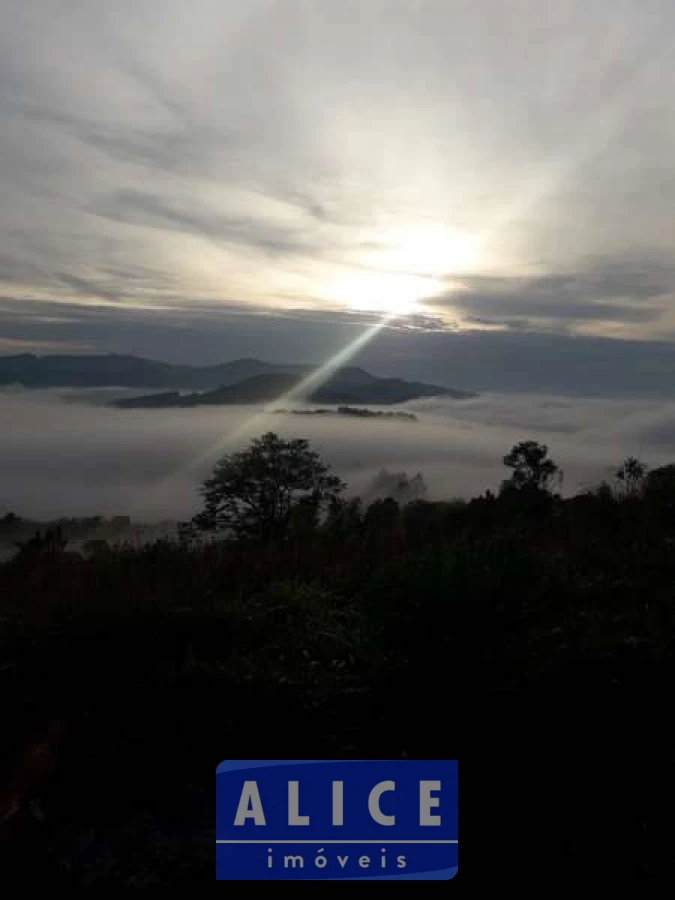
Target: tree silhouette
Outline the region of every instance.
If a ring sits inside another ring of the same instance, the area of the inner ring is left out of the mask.
[[[615,477],[619,494],[628,497],[633,497],[637,495],[644,483],[647,472],[648,466],[635,457],[631,456],[625,459],[621,467],[616,473]]]
[[[427,498],[428,489],[421,473],[416,474],[413,478],[409,478],[406,472],[391,473],[384,467],[373,480],[365,493],[366,502],[375,502],[379,500],[392,499],[402,505]]]
[[[20,517],[13,512],[9,512],[0,519],[0,528],[5,529],[10,529],[15,527],[20,524],[21,520]]]
[[[63,534],[62,528],[58,524],[55,528],[46,530],[44,534],[39,531],[30,539],[26,541],[14,541],[18,551],[15,558],[19,562],[34,561],[38,559],[65,553],[68,540]]]
[[[194,520],[197,527],[209,531],[230,531],[238,537],[253,537],[264,539],[283,536],[287,531],[290,523],[300,516],[305,529],[309,518],[316,522],[319,516],[340,494],[345,486],[304,439],[286,441],[269,431],[260,438],[253,441],[247,450],[225,456],[217,463],[213,475],[204,482],[201,493],[205,501],[205,508]]]
[[[661,526],[671,528],[675,522],[675,464],[668,464],[652,470],[645,477],[644,488],[644,496],[651,509],[658,511],[661,522]]]
[[[513,469],[511,477],[502,484],[502,492],[514,490],[534,490],[549,492],[555,484],[561,482],[563,473],[552,459],[548,458],[548,447],[533,440],[517,443],[503,459],[504,465]]]

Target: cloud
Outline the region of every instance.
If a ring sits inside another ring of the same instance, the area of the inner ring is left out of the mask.
[[[660,343],[675,343],[675,290],[672,267],[675,131],[670,110],[675,78],[669,35],[675,26],[675,9],[661,0],[613,0],[496,4],[487,0],[345,1],[315,0],[280,5],[274,0],[126,0],[79,3],[21,4],[0,1],[0,189],[0,291],[24,307],[2,315],[1,340],[79,345],[168,357],[232,356],[243,342],[263,355],[319,357],[356,332],[349,296],[333,299],[342,275],[373,267],[381,250],[395,263],[406,250],[390,235],[431,224],[476,248],[473,257],[420,250],[415,270],[442,269],[451,288],[421,308],[367,351],[378,363],[386,347],[396,362],[427,356],[426,371],[480,386],[525,388],[542,365],[547,386],[570,384],[575,361],[593,389],[607,391],[608,376],[589,360],[590,338],[617,339],[595,347],[623,390],[622,362],[647,366],[635,379],[643,386],[671,373],[670,356]],[[247,322],[258,335],[245,332],[242,309],[276,315]],[[513,331],[513,341],[485,335],[484,328]],[[454,329],[477,331],[471,341],[455,341]],[[64,307],[90,305],[92,314]],[[431,341],[426,332],[449,332]]]
[[[88,352],[128,353],[166,361],[194,364],[215,364],[244,356],[278,362],[299,362],[320,365],[354,342],[379,319],[374,314],[278,308],[274,314],[234,305],[225,308],[208,300],[193,300],[187,305],[179,295],[168,299],[162,311],[140,305],[34,302],[27,304],[22,297],[0,296],[0,336],[9,341],[20,341],[23,348],[43,353],[45,341],[54,349],[61,343],[63,352],[71,352],[74,345],[88,348]],[[424,381],[472,391],[565,395],[575,397],[618,397],[670,398],[675,377],[675,345],[667,342],[606,339],[560,332],[521,329],[458,331],[441,330],[436,322],[412,318],[381,328],[351,361],[378,375]]]
[[[274,256],[308,253],[315,248],[308,236],[299,230],[294,234],[289,227],[275,226],[271,223],[256,221],[250,217],[241,217],[222,215],[200,206],[193,201],[188,204],[175,203],[157,196],[138,191],[120,191],[100,199],[92,206],[92,211],[96,214],[119,222],[187,232],[217,243],[242,245],[248,248],[256,248],[267,254]]]
[[[497,487],[504,476],[503,455],[519,440],[531,438],[544,442],[565,472],[565,490],[570,493],[611,475],[626,456],[633,453],[656,467],[675,458],[674,401],[582,400],[571,402],[556,397],[525,395],[486,395],[464,403],[437,399],[409,403],[404,408],[417,414],[419,424],[270,416],[268,427],[286,436],[306,436],[349,483],[352,493],[362,492],[382,466],[394,471],[421,472],[436,499],[472,496]],[[227,440],[253,411],[246,408],[141,412],[116,410],[97,405],[116,395],[114,391],[0,391],[0,416],[14,425],[0,446],[0,514],[11,509],[24,516],[131,515],[137,520],[154,521],[191,515],[199,507],[197,488],[219,453],[241,445]]]
[[[478,323],[508,326],[511,321],[516,325],[524,320],[531,323],[542,320],[567,325],[580,322],[602,322],[645,323],[659,319],[675,293],[675,265],[643,265],[630,267],[615,264],[601,265],[575,273],[515,277],[490,277],[471,275],[460,278],[455,288],[429,302],[431,309],[449,308],[460,311]],[[654,305],[651,301],[659,299],[661,303]]]
[[[69,273],[61,273],[58,277],[60,281],[71,289],[76,294],[87,297],[95,297],[115,302],[120,301],[121,297],[119,292],[114,290],[110,290],[89,279]]]

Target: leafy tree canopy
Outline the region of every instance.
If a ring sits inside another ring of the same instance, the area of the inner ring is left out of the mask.
[[[517,443],[503,459],[504,465],[514,470],[511,477],[502,484],[502,491],[519,490],[536,490],[548,492],[562,480],[562,472],[556,463],[548,457],[548,447],[533,440]]]
[[[237,537],[256,537],[267,539],[285,534],[291,522],[301,517],[305,522],[308,517],[317,519],[321,512],[338,499],[345,486],[304,439],[284,440],[270,431],[260,438],[254,440],[246,450],[222,457],[216,466],[213,475],[205,481],[201,491],[206,507],[194,520],[198,527],[208,531],[232,531]]]

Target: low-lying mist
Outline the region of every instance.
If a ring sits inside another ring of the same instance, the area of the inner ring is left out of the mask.
[[[467,402],[437,399],[412,402],[396,408],[417,414],[419,422],[321,416],[263,415],[251,406],[142,411],[109,409],[104,403],[129,391],[50,391],[0,390],[0,415],[4,424],[0,453],[0,515],[11,510],[21,516],[43,520],[60,516],[129,515],[136,521],[152,522],[189,517],[199,508],[198,487],[220,453],[239,448],[267,429],[287,436],[306,437],[348,483],[350,493],[361,493],[381,468],[423,475],[432,500],[469,497],[497,487],[506,473],[501,459],[515,442],[531,438],[548,444],[552,456],[566,473],[562,492],[569,495],[612,474],[626,455],[637,455],[653,467],[675,459],[675,402],[572,399],[524,395],[484,395]],[[252,431],[235,436],[252,415],[256,417]]]

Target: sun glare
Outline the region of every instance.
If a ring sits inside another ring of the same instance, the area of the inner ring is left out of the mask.
[[[470,270],[475,262],[475,246],[471,238],[459,235],[440,225],[425,224],[378,229],[367,243],[369,249],[360,255],[361,267],[339,274],[327,291],[328,298],[354,310],[380,312],[384,315],[407,315],[415,311],[423,300],[441,293],[444,287],[443,278],[449,274]]]
[[[474,265],[475,250],[474,241],[469,237],[454,233],[447,228],[437,225],[426,224],[395,228],[386,233],[382,240],[385,248],[380,255],[383,264],[394,270],[431,277],[438,277],[470,268]]]
[[[434,279],[413,275],[390,274],[376,271],[356,270],[341,276],[330,291],[331,298],[353,310],[380,312],[384,315],[407,315],[414,311],[419,301],[438,292],[440,286]]]

